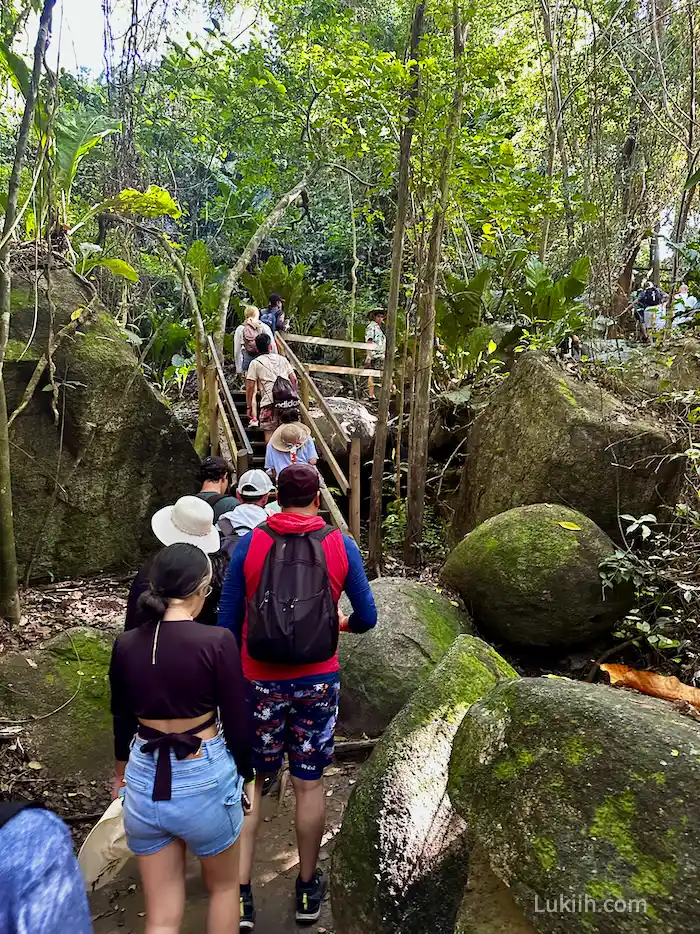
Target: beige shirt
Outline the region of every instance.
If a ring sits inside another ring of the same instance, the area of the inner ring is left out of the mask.
[[[272,392],[275,381],[280,376],[290,379],[294,371],[291,365],[284,356],[266,354],[255,358],[249,366],[246,376],[247,380],[256,382],[261,394],[261,407],[274,405]]]

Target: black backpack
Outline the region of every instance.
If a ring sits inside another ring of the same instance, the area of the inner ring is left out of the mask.
[[[248,654],[255,660],[274,664],[295,665],[308,665],[327,661],[333,657],[337,649],[339,636],[337,605],[333,597],[322,541],[334,530],[328,525],[309,533],[282,535],[275,532],[265,523],[257,527],[273,540],[264,562],[259,583],[249,605],[247,636]]]
[[[643,291],[640,297],[640,303],[644,308],[652,307],[659,304],[662,300],[662,294],[658,288],[654,286],[650,286]]]
[[[278,376],[273,384],[272,393],[274,407],[277,412],[282,412],[290,410],[299,409],[300,405],[299,395],[289,379],[282,376]]]

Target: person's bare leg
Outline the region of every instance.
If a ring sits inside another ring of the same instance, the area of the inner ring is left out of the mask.
[[[182,920],[185,904],[185,869],[186,849],[183,841],[175,840],[157,853],[147,856],[139,856],[138,862],[144,893],[146,920],[145,934],[178,934]]]
[[[239,882],[240,846],[238,841],[225,851],[215,856],[200,859],[203,879],[209,895],[209,902],[207,918],[207,934],[232,934],[237,929],[240,916],[239,905],[240,892]]]
[[[244,817],[244,822],[240,840],[240,883],[244,885],[250,885],[254,858],[256,836],[260,820],[263,787],[266,776],[260,773],[256,778],[255,789],[255,799],[252,803],[252,812]]]
[[[300,865],[299,875],[302,882],[308,882],[312,880],[317,867],[326,818],[326,806],[323,779],[313,780],[306,780],[291,776],[296,798],[296,831]]]
[[[368,395],[369,399],[373,400],[376,398],[375,393],[374,377],[369,375],[368,380]]]

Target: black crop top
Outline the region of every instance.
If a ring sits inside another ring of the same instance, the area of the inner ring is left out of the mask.
[[[127,761],[131,741],[137,730],[139,719],[162,719],[195,718],[218,709],[225,740],[235,760],[239,774],[247,781],[253,778],[251,755],[252,729],[238,647],[234,635],[225,628],[211,627],[189,620],[175,621],[149,622],[118,637],[114,645],[110,667],[111,707],[113,716],[115,756],[118,761]]]

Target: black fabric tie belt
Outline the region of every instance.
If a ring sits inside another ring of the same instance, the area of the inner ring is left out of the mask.
[[[216,715],[212,715],[210,719],[205,722],[180,733],[164,733],[151,727],[140,724],[138,731],[139,737],[148,740],[141,748],[141,752],[154,754],[157,749],[159,753],[156,768],[152,800],[157,801],[164,801],[171,800],[172,790],[172,771],[170,757],[170,749],[174,752],[177,760],[183,760],[189,756],[198,752],[201,746],[202,739],[196,734],[210,727],[216,723]]]

